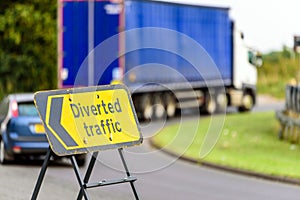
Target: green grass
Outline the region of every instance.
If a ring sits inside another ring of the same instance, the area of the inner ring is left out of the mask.
[[[170,126],[165,128],[153,138],[154,142],[160,146],[179,154],[183,154],[192,158],[222,165],[266,174],[296,178],[300,178],[300,147],[285,141],[278,140],[277,135],[279,125],[275,117],[274,111],[273,112],[257,113],[235,114],[227,115],[222,129],[220,129],[220,136],[216,144],[212,150],[204,159],[200,159],[209,145],[215,143],[212,141],[208,142],[204,142],[205,135],[209,135],[212,140],[217,136],[215,130],[209,130],[210,124],[218,120],[221,125],[222,120],[220,117],[212,119],[208,118],[201,119],[200,122],[196,121],[190,121]]]

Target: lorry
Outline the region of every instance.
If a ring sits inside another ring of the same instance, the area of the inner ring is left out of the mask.
[[[105,84],[110,84],[114,82],[121,82],[129,88],[138,117],[147,120],[153,118],[174,117],[177,111],[186,108],[197,108],[211,114],[220,111],[225,111],[227,106],[235,106],[240,111],[250,111],[256,102],[257,66],[261,65],[261,57],[258,52],[245,45],[243,33],[239,32],[230,16],[230,8],[212,6],[188,4],[180,2],[148,0],[81,0],[58,0],[58,87],[74,87]]]

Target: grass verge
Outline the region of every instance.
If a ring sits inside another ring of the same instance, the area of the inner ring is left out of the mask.
[[[265,112],[263,113],[230,114],[226,116],[224,125],[221,131],[220,136],[216,144],[210,153],[203,160],[207,162],[229,167],[272,175],[294,178],[300,178],[300,146],[285,141],[278,140],[277,135],[279,125],[275,117],[274,112]],[[197,121],[189,121],[174,125],[169,126],[165,128],[153,138],[153,142],[159,146],[178,154],[183,154],[189,157],[200,160],[200,156],[201,150],[205,136],[209,133],[209,127],[212,122],[212,118],[207,117]]]

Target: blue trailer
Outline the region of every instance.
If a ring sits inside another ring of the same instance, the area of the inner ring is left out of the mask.
[[[119,0],[110,1],[104,0],[86,1],[59,0],[59,76],[59,87],[82,86],[102,84],[108,84],[116,80],[121,81],[128,86],[132,93],[133,100],[139,117],[145,119],[149,119],[153,117],[160,118],[166,115],[170,117],[175,115],[176,110],[191,107],[199,107],[209,113],[219,110],[225,110],[227,105],[237,106],[241,111],[249,111],[255,103],[257,72],[257,56],[256,52],[245,46],[242,34],[235,30],[235,25],[229,15],[229,8],[187,4],[146,0]]]

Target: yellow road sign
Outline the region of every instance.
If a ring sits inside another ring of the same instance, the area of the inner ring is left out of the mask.
[[[59,155],[69,155],[77,153],[85,153],[89,151],[93,151],[118,148],[142,144],[142,138],[139,125],[130,95],[128,89],[122,85],[111,85],[109,86],[100,86],[39,92],[35,93],[35,102],[41,117],[43,121],[50,145],[53,151]]]

